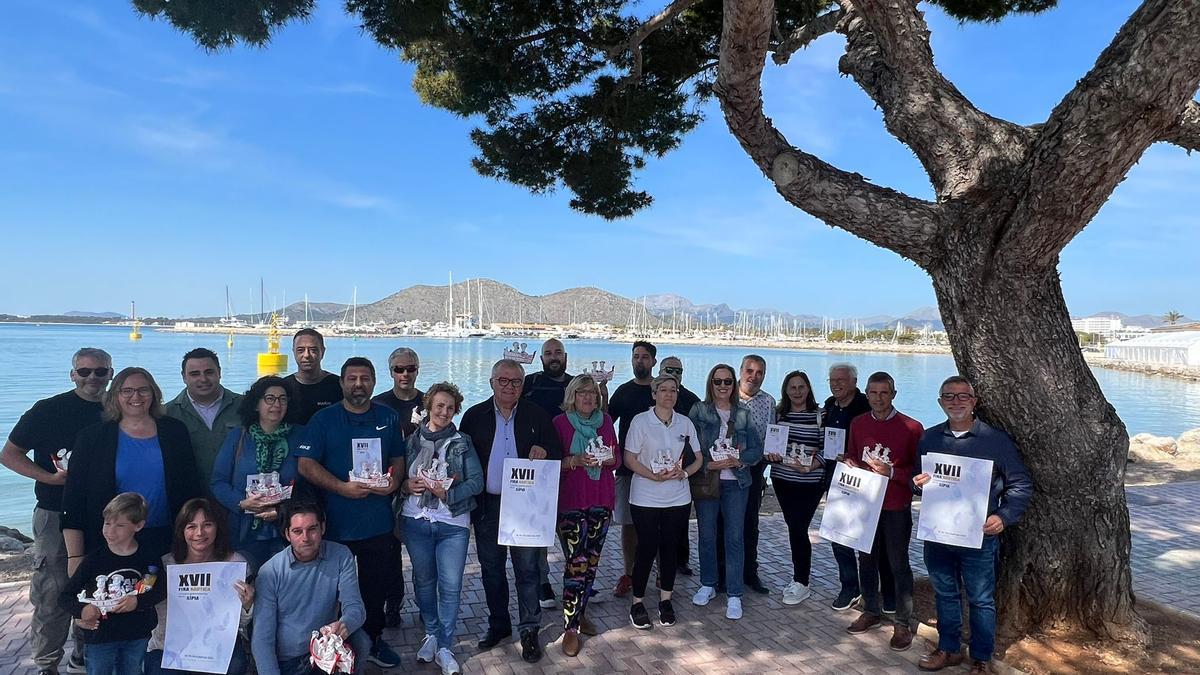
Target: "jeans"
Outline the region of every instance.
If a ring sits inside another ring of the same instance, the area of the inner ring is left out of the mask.
[[[86,667],[88,675],[141,675],[143,666],[143,660],[148,642],[148,638],[102,643],[90,643],[87,648],[87,660]]]
[[[539,559],[542,548],[502,546],[498,544],[500,496],[484,492],[479,496],[477,508],[472,511],[472,523],[474,527],[476,546],[489,614],[489,629],[494,632],[506,633],[512,630],[511,618],[509,614],[509,593],[506,569],[507,558],[511,556],[514,573],[518,604],[518,628],[521,633],[539,630],[541,620]]]
[[[877,565],[883,559],[887,560],[893,576],[896,602],[894,622],[898,625],[910,625],[913,605],[913,575],[909,561],[908,552],[912,531],[912,516],[910,507],[899,510],[882,510],[876,531],[871,553],[859,553],[860,578],[866,613],[881,615],[880,575]]]
[[[596,574],[612,513],[607,507],[597,506],[586,509],[562,512],[559,516],[557,529],[565,555],[562,599],[565,630],[577,630],[587,605]]]
[[[718,582],[718,516],[723,517],[726,525],[723,532],[724,561],[727,572],[727,592],[729,597],[741,597],[743,593],[743,567],[744,563],[743,534],[741,527],[745,520],[745,514],[750,488],[741,488],[736,480],[719,480],[719,498],[698,500],[694,502],[697,513],[699,536],[698,549],[699,553],[701,582],[704,586],[715,587]]]
[[[960,590],[965,590],[969,607],[970,637],[970,655],[974,660],[991,661],[994,649],[996,622],[996,610],[994,598],[999,542],[997,536],[984,536],[981,549],[972,549],[931,542],[924,543],[924,559],[936,597],[937,625],[939,636],[938,648],[949,653],[957,653],[961,648],[962,615]]]
[[[742,579],[746,582],[759,581],[758,567],[759,513],[765,486],[764,472],[766,467],[765,463],[760,463],[749,468],[752,480],[747,496],[742,523],[743,560],[742,571]],[[728,521],[722,512],[717,518],[716,551],[718,570],[718,580],[723,584],[727,579],[725,543],[727,539],[724,533]]]
[[[636,559],[634,564],[632,593],[635,598],[643,598],[654,561],[657,555],[659,561],[660,591],[672,592],[677,571],[678,561],[676,557],[678,546],[677,538],[681,535],[683,522],[687,520],[690,510],[690,504],[668,507],[646,507],[631,505],[630,511],[637,533]]]
[[[436,636],[439,649],[451,649],[454,643],[455,629],[459,613],[464,570],[470,533],[469,528],[423,519],[401,517],[402,528],[412,567],[414,593],[426,634]]]
[[[362,629],[373,643],[381,637],[385,625],[384,612],[384,604],[387,593],[394,583],[402,583],[402,568],[398,541],[390,528],[387,532],[367,539],[338,542],[347,546],[354,555],[357,562],[359,587],[366,615]]]
[[[809,586],[811,579],[812,546],[809,536],[809,529],[816,509],[826,488],[819,482],[804,483],[775,479],[772,484],[788,529],[794,581]]]
[[[360,675],[366,671],[367,655],[372,645],[372,641],[361,628],[350,635],[351,648],[355,656],[354,662],[353,675]],[[324,672],[310,664],[310,654],[303,654],[298,656],[280,661],[278,663],[280,675],[316,675]]]
[[[60,513],[36,507],[33,512],[33,547],[34,569],[29,589],[29,598],[33,608],[30,627],[33,664],[40,670],[56,671],[65,653],[64,647],[72,624],[72,617],[58,605],[58,597],[68,580],[66,549],[60,526]],[[77,649],[84,643],[76,641]]]
[[[190,671],[163,668],[161,664],[164,654],[163,650],[159,649],[146,652],[143,667],[144,675],[201,675]],[[239,636],[235,644],[227,671],[227,675],[242,675],[247,672],[249,661],[247,653],[247,646]]]

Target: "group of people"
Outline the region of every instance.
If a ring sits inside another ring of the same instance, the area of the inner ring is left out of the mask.
[[[565,563],[561,589],[564,654],[577,656],[584,636],[597,634],[586,612],[610,525],[619,525],[624,572],[613,593],[630,598],[629,621],[638,630],[676,623],[672,595],[677,574],[691,575],[689,521],[695,510],[700,583],[692,604],[705,606],[723,593],[727,619],[742,619],[744,591],[769,594],[758,567],[759,509],[768,475],[787,525],[793,569],[781,601],[795,606],[811,596],[811,520],[833,477],[834,460],[889,476],[873,548],[867,554],[833,543],[841,583],[833,609],[863,608],[846,630],[865,633],[890,616],[892,650],[908,649],[912,641],[911,501],[930,479],[920,460],[929,451],[993,460],[994,468],[983,546],[978,550],[925,542],[925,561],[937,598],[939,644],[919,662],[923,671],[961,663],[961,592],[970,604],[970,653],[975,671],[988,672],[995,632],[994,586],[999,533],[1021,517],[1033,487],[1009,436],[976,418],[972,383],[956,375],[943,382],[938,398],[948,420],[927,430],[894,408],[895,383],[887,373],[874,373],[860,392],[855,367],[841,362],[829,368],[830,397],[819,406],[808,374],[796,370],[783,377],[779,402],[762,389],[768,363],[757,354],[709,369],[702,398],[683,386],[683,363],[642,340],[632,345],[632,378],[609,395],[607,377],[567,373],[567,352],[557,339],[542,344],[540,372],[526,374],[522,364],[506,357],[492,365],[489,398],[463,411],[463,396],[452,382],[418,389],[419,356],[409,348],[396,349],[387,360],[393,387],[375,397],[376,369],[368,358],[351,357],[333,374],[321,368],[326,346],[319,331],[303,328],[292,337],[297,373],[259,378],[243,396],[222,387],[219,357],[207,348],[192,349],[182,360],[183,391],[168,403],[150,372],[133,366],[116,373],[108,353],[84,347],[71,358],[73,390],[38,402],[18,421],[0,455],[2,464],[35,481],[32,643],[34,662],[42,672],[57,672],[73,622],[75,643],[67,670],[107,675],[164,672],[165,584],[153,582],[170,563],[243,561],[250,574],[236,589],[243,606],[242,633],[228,672],[245,673],[249,651],[257,673],[308,673],[312,631],[341,636],[357,654],[356,671],[368,660],[387,669],[402,661],[382,637],[386,625],[397,625],[404,589],[400,546],[407,549],[423,636],[415,657],[449,674],[461,672],[453,650],[469,540],[474,536],[489,616],[480,651],[508,641],[513,633],[506,563],[512,560],[518,609],[516,628],[524,661],[541,660],[541,610],[557,606],[545,548],[500,545],[499,530],[505,458],[559,461],[557,531]],[[808,449],[805,463],[763,451],[771,424],[786,425],[789,446]],[[101,622],[98,610],[78,598],[108,594],[115,575],[122,598]],[[266,474],[292,491],[289,500],[269,499],[247,487]],[[377,457],[372,480],[354,480],[362,451]],[[644,597],[655,566],[659,593],[653,620]]]

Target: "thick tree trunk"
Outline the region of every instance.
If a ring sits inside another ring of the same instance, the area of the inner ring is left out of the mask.
[[[1081,629],[1119,639],[1143,639],[1143,624],[1134,612],[1130,570],[1130,529],[1123,482],[1128,443],[1125,426],[1104,397],[1075,340],[1055,265],[1047,269],[1004,269],[1013,263],[989,250],[990,238],[978,236],[979,229],[990,229],[977,218],[973,222],[976,233],[953,242],[938,265],[930,272],[959,370],[976,384],[982,417],[1012,435],[1035,482],[1035,495],[1021,523],[1003,535],[1003,559],[997,593],[1003,632],[1014,634],[1055,627]]]

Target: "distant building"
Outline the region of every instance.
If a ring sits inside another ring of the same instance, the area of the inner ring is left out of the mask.
[[[1200,368],[1200,330],[1152,333],[1128,340],[1108,344],[1105,348],[1105,356],[1111,359],[1163,366],[1183,366]]]
[[[1116,316],[1109,317],[1098,317],[1076,318],[1071,320],[1073,329],[1078,332],[1098,335],[1102,341],[1120,340],[1129,339],[1148,333],[1150,329],[1139,326],[1126,326],[1120,317]]]

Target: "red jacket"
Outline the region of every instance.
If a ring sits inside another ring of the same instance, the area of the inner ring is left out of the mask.
[[[922,425],[915,420],[897,411],[891,418],[883,421],[877,420],[872,413],[861,414],[852,420],[849,430],[846,456],[863,463],[863,449],[874,449],[878,443],[889,450],[894,472],[888,482],[883,505],[883,511],[910,509],[913,495],[910,485],[917,458],[918,444],[924,432]]]

